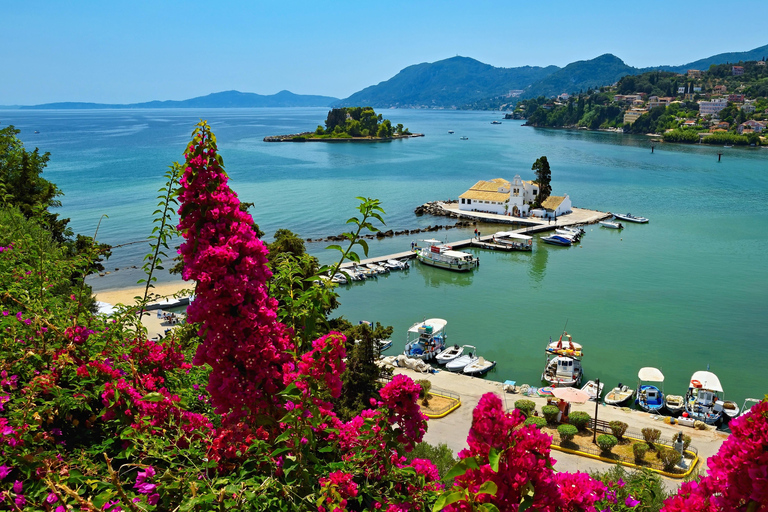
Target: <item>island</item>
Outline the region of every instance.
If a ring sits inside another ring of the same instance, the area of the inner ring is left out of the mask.
[[[319,124],[314,132],[307,132],[286,135],[268,136],[262,139],[266,142],[304,142],[311,141],[334,142],[382,142],[415,137],[423,137],[423,134],[412,133],[401,124],[393,126],[390,120],[384,119],[381,114],[376,114],[372,107],[343,107],[330,109],[325,124],[325,128]]]

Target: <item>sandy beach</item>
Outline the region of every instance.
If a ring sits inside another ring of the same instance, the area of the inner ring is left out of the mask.
[[[144,296],[145,286],[134,286],[136,287],[98,291],[94,293],[96,300],[108,303],[113,305],[120,304],[128,305],[135,303],[135,296]],[[150,288],[150,293],[164,297],[171,296],[185,289],[193,289],[194,283],[178,280],[178,281],[159,283],[154,284],[154,288]]]

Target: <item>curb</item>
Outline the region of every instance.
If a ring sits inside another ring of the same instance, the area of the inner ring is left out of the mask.
[[[431,392],[430,395],[438,396],[444,398],[452,400],[456,400],[456,404],[452,406],[446,411],[439,414],[435,415],[424,413],[428,418],[433,419],[439,419],[444,417],[458,408],[461,404],[461,400],[453,397],[449,397],[438,393]]]

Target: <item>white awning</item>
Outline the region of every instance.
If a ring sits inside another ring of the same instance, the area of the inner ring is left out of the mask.
[[[524,235],[512,232],[498,232],[494,235],[497,237],[504,237],[523,240],[532,240],[531,236]]]
[[[698,381],[701,385],[700,388],[718,392],[723,392],[722,387],[718,378],[715,374],[707,371],[696,371],[691,378],[691,384],[694,381]],[[693,387],[699,387],[695,386],[691,385]]]
[[[431,318],[415,324],[408,331],[414,333],[418,332],[420,327],[425,326],[431,326],[433,330],[433,333],[437,333],[443,329],[447,323],[445,319]]]
[[[434,244],[439,244],[443,243],[439,240],[433,239],[426,239],[421,241]]]
[[[645,367],[641,368],[638,374],[638,378],[643,381],[656,382],[664,382],[664,377],[662,373],[659,369],[651,367]]]

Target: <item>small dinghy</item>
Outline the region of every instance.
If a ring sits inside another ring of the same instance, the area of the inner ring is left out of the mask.
[[[365,266],[370,269],[379,274],[388,273],[389,269],[383,266],[377,264],[371,263],[369,263],[365,265]]]
[[[722,407],[725,414],[728,420],[732,419],[739,416],[740,409],[737,403],[731,400],[723,400],[723,404]]]
[[[468,364],[463,368],[463,373],[467,375],[476,376],[484,375],[485,374],[495,367],[496,363],[495,361],[487,361],[482,357],[478,357],[475,361]]]
[[[439,364],[443,365],[459,357],[463,354],[465,346],[454,345],[447,348],[437,355],[435,359]]]
[[[589,399],[594,401],[599,400],[605,384],[601,382],[598,387],[597,382],[590,380],[580,389],[589,395]]]
[[[665,407],[669,412],[673,414],[677,414],[681,413],[684,409],[685,405],[685,401],[683,396],[677,395],[665,395]]]
[[[625,227],[620,223],[608,221],[600,221],[599,224],[603,227],[609,228],[612,229],[622,229]]]
[[[620,406],[626,402],[634,396],[635,390],[619,382],[618,386],[613,388],[604,398],[604,404],[609,405]]]
[[[469,345],[464,345],[464,354],[445,364],[445,368],[450,371],[457,372],[462,372],[466,366],[475,362],[479,359],[476,353],[476,347]]]

